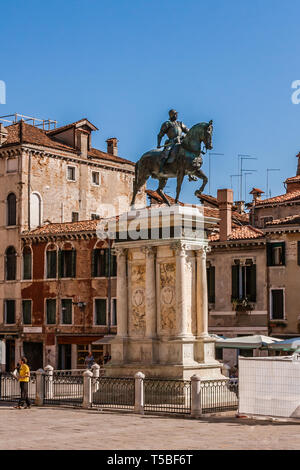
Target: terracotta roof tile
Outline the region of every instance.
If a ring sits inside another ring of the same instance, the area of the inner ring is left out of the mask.
[[[129,160],[122,158],[118,156],[115,156],[111,154],[106,153],[92,147],[88,153],[88,155],[94,158],[111,161],[118,163],[124,163],[129,164],[133,166],[135,166],[135,163]]]
[[[240,240],[255,239],[256,239],[264,237],[264,233],[260,230],[253,227],[249,225],[250,226],[242,226],[234,228],[228,238],[228,241]],[[219,241],[220,239],[219,233],[215,234],[211,234],[209,238],[211,242]]]
[[[298,176],[291,177],[286,179],[285,182],[286,183],[291,183],[295,182],[295,183],[300,181],[300,175],[296,175]]]
[[[293,216],[288,216],[284,218],[276,219],[272,220],[274,221],[266,222],[266,226],[283,225],[291,225],[300,224],[300,215],[291,215]]]
[[[54,223],[46,224],[40,227],[38,227],[30,231],[24,231],[22,235],[39,235],[69,233],[81,232],[88,231],[92,231],[96,230],[99,220],[87,220],[85,221],[72,222],[60,223]]]
[[[285,194],[259,201],[256,202],[256,206],[260,206],[263,205],[281,203],[288,202],[300,199],[300,190],[295,190],[297,191],[292,191]]]

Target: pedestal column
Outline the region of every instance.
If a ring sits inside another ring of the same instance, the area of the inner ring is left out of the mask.
[[[156,289],[155,266],[155,248],[148,247],[144,247],[143,250],[146,256],[146,313],[146,338],[152,338],[157,335],[156,322]]]
[[[178,337],[182,337],[187,336],[187,308],[185,294],[185,271],[186,255],[185,246],[179,242],[173,245],[176,257],[176,329]]]
[[[196,251],[197,261],[197,286],[196,290],[197,294],[197,337],[203,338],[208,337],[208,301],[207,282],[206,259],[206,253],[210,251],[210,247],[206,246]]]
[[[128,333],[128,303],[127,294],[128,296],[127,281],[126,265],[127,257],[127,250],[120,248],[116,248],[115,250],[117,257],[117,337],[126,337]]]

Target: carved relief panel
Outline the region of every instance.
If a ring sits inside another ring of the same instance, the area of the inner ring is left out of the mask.
[[[145,282],[146,268],[144,264],[132,264],[131,271],[131,311],[132,313],[129,324],[130,328],[130,333],[136,335],[144,335],[145,333],[145,292]]]
[[[161,303],[160,307],[161,319],[161,329],[163,333],[171,334],[175,333],[176,327],[176,267],[175,263],[168,262],[160,264],[160,297]]]

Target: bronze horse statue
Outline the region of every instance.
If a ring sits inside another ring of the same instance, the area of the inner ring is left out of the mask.
[[[131,206],[134,206],[136,196],[141,187],[145,184],[149,177],[159,180],[159,185],[157,191],[168,205],[170,205],[162,190],[166,185],[168,178],[177,178],[177,183],[175,203],[177,204],[183,180],[185,175],[193,176],[202,179],[203,182],[201,187],[195,191],[195,196],[200,196],[206,186],[208,179],[201,169],[203,163],[201,145],[203,142],[207,150],[212,150],[212,143],[213,121],[207,123],[199,123],[193,126],[185,136],[180,143],[174,145],[161,173],[160,172],[160,163],[163,150],[159,149],[154,149],[144,153],[135,166],[135,176]]]

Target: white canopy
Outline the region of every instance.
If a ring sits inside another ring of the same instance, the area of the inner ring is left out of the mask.
[[[262,335],[253,335],[251,336],[247,336],[231,338],[216,340],[216,347],[219,348],[245,349],[256,349],[274,343],[278,342],[283,340],[275,338]]]

